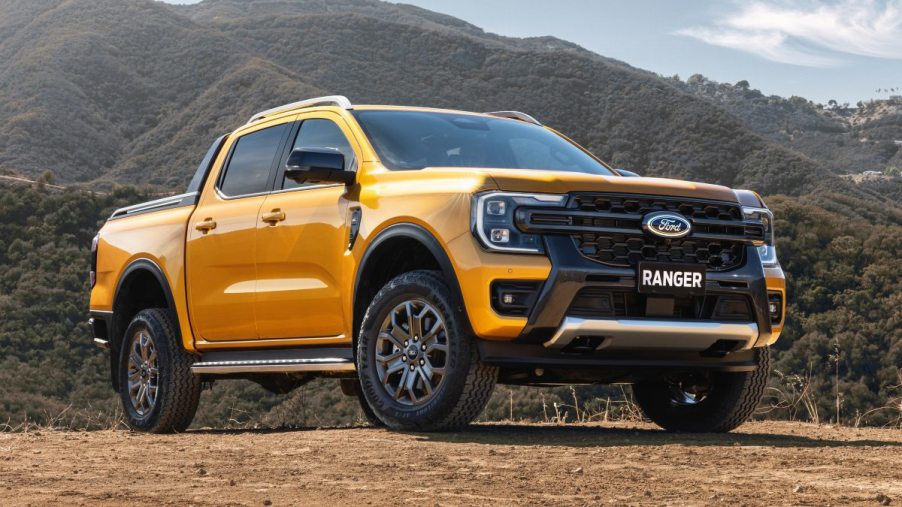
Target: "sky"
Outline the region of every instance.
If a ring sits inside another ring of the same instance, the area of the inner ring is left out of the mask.
[[[518,37],[550,35],[576,43],[589,50],[665,76],[678,75],[684,80],[696,72],[716,81],[734,83],[743,79],[764,93],[785,96],[797,95],[822,103],[833,100],[843,103],[902,94],[902,0],[728,0],[724,1],[672,0],[403,0],[408,3],[463,19],[489,32]],[[172,3],[194,3],[198,0],[166,0]]]

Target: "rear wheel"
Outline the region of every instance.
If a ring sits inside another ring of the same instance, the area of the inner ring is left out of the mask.
[[[431,431],[451,430],[464,426],[477,417],[491,396],[497,376],[497,369],[484,364],[480,360],[463,311],[452,304],[449,287],[436,271],[415,271],[399,275],[379,291],[367,311],[362,324],[357,347],[357,366],[364,400],[376,417],[392,429]]]
[[[170,311],[165,309],[145,309],[136,315],[126,331],[120,357],[119,380],[121,401],[128,425],[135,430],[157,433],[165,433],[183,431],[190,425],[198,405],[201,388],[200,379],[190,371],[194,356],[185,351],[179,339],[174,317]]]
[[[770,369],[769,361],[770,355],[768,347],[754,349],[754,355],[757,367],[753,372],[718,372],[684,375],[653,382],[634,384],[633,390],[638,404],[647,417],[666,430],[680,432],[728,432],[743,424],[754,412],[763,397]]]

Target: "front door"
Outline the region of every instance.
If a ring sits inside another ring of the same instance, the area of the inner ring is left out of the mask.
[[[222,341],[256,339],[258,335],[255,324],[254,295],[256,288],[256,269],[255,264],[257,224],[260,210],[271,187],[277,160],[291,129],[292,121],[279,124],[262,124],[261,128],[241,134],[232,142],[223,166],[215,181],[208,182],[189,224],[186,251],[186,262],[189,309],[196,336],[206,341]]]
[[[345,334],[341,295],[343,274],[349,265],[348,248],[348,212],[347,187],[341,184],[299,184],[285,178],[281,169],[277,174],[276,191],[267,197],[261,209],[257,235],[257,294],[255,309],[258,331],[261,338],[338,338]],[[321,113],[301,117],[301,125],[290,149],[303,148],[330,149],[341,152],[345,157],[345,168],[354,170],[357,158],[347,128],[340,117]]]

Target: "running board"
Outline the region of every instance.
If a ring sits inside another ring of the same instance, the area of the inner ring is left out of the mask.
[[[211,351],[204,353],[201,359],[192,365],[191,372],[197,375],[226,375],[240,373],[263,373],[326,372],[331,373],[352,372],[356,370],[351,348],[303,348],[301,349],[290,349],[223,351]]]

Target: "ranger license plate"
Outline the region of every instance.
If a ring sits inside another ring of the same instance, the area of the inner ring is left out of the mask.
[[[705,265],[682,265],[652,262],[640,262],[638,268],[638,293],[674,295],[703,295],[705,291]]]

